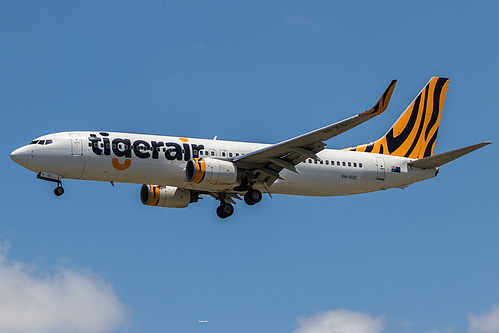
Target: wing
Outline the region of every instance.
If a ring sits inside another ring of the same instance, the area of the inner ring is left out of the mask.
[[[322,150],[326,145],[323,141],[330,139],[380,114],[385,111],[387,107],[395,86],[397,80],[392,80],[376,104],[370,109],[357,115],[344,120],[324,127],[311,132],[241,156],[237,157],[234,161],[238,168],[246,170],[250,181],[255,182],[260,182],[266,185],[271,185],[276,179],[280,178],[279,173],[283,168],[297,173],[295,166],[308,158],[320,160],[316,154]]]

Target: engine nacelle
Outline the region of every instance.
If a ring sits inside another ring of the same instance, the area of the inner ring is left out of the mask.
[[[168,186],[148,185],[142,185],[140,195],[141,201],[144,205],[164,207],[179,208],[183,208],[187,207],[190,203],[198,201],[198,197],[197,193],[194,193],[187,189],[182,189],[175,187]]]
[[[193,158],[187,162],[186,169],[186,177],[188,182],[198,184],[221,185],[230,185],[236,183],[238,174],[236,165],[232,162],[209,158]]]

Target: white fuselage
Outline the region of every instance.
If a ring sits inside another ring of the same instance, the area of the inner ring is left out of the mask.
[[[209,185],[188,183],[185,174],[186,162],[193,157],[213,158],[230,161],[234,158],[269,146],[264,144],[138,134],[90,131],[57,133],[43,136],[13,152],[12,157],[16,162],[35,172],[48,172],[60,175],[64,178],[87,180],[145,184],[165,185],[201,191],[217,191],[232,190],[235,185]],[[269,187],[270,193],[312,196],[332,196],[356,194],[397,187],[402,188],[415,182],[434,177],[437,170],[433,168],[429,169],[412,168],[406,164],[414,159],[387,155],[339,150],[326,149],[317,154],[322,161],[318,162],[309,158],[295,167],[299,174],[283,169],[279,175],[284,179],[278,179]]]

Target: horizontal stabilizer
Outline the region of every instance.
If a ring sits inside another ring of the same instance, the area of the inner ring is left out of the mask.
[[[483,147],[491,143],[492,142],[483,142],[477,144],[466,147],[435,155],[414,161],[407,164],[411,166],[419,168],[432,168],[439,167],[445,164],[465,155],[473,151]]]

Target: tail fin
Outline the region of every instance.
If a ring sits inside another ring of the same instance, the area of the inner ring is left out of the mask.
[[[345,149],[353,151],[368,152],[390,155],[400,156],[419,159],[425,157],[432,156],[435,144],[445,97],[449,80],[447,78],[433,77],[387,133],[387,134],[375,142]]]

